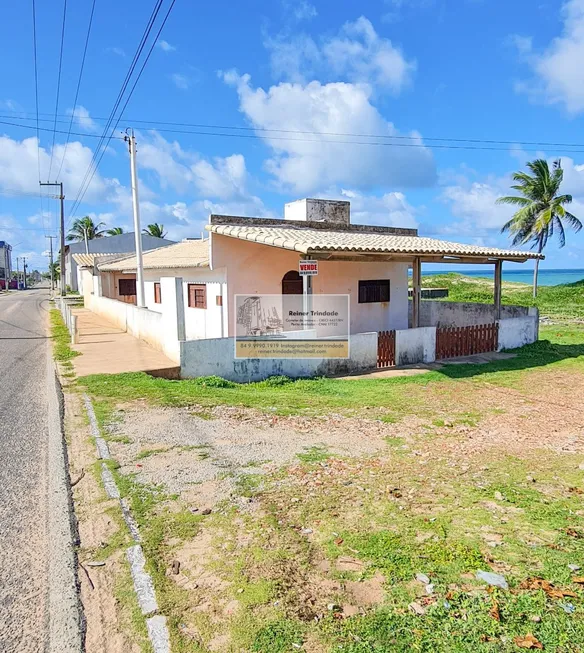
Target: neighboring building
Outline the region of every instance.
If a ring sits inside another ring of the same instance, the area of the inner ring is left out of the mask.
[[[110,256],[115,253],[118,257],[124,254],[128,255],[135,251],[135,237],[133,232],[112,236],[107,236],[89,240],[88,245],[89,254]],[[73,256],[77,254],[87,254],[84,241],[67,244],[65,248],[65,283],[74,291],[82,291],[79,284],[78,265]],[[154,237],[143,233],[141,237],[143,252],[174,243],[174,241]]]
[[[12,246],[5,241],[0,241],[0,286],[3,290],[5,285],[5,279],[10,281],[12,274]]]
[[[421,237],[415,229],[350,224],[350,203],[311,199],[286,204],[284,220],[211,215],[206,229],[211,233],[208,239],[188,240],[143,253],[146,308],[136,309],[136,256],[105,262],[89,261],[86,270],[92,274],[93,291],[86,295],[86,306],[111,318],[129,331],[155,345],[180,363],[185,376],[214,373],[238,380],[261,378],[272,373],[296,376],[360,369],[378,360],[378,332],[396,332],[397,362],[434,361],[438,351],[437,328],[500,323],[502,335],[495,347],[518,346],[537,339],[537,315],[529,308],[501,306],[501,273],[503,261],[523,262],[543,256],[530,252],[469,245]],[[231,340],[235,333],[234,299],[236,294],[255,295],[271,294],[302,295],[306,290],[299,273],[299,259],[318,259],[318,275],[312,278],[312,294],[348,294],[350,299],[350,328],[353,356],[361,359],[334,365],[316,362],[295,365],[279,361],[247,366],[234,359]],[[495,300],[489,305],[447,303],[421,300],[421,262],[490,264],[495,267]],[[413,268],[413,299],[408,299],[409,270]],[[482,342],[486,337],[483,332],[466,336],[465,348],[473,337]]]

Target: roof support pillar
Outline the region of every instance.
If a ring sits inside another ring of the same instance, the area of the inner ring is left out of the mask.
[[[502,265],[503,261],[499,259],[495,263],[494,286],[494,318],[497,322],[501,317],[501,309],[502,287]]]
[[[418,328],[420,324],[420,312],[421,290],[421,258],[416,256],[413,260],[413,285],[412,308],[412,328]]]
[[[305,275],[302,277],[303,285],[303,312],[305,313],[303,323],[303,330],[308,329],[308,322],[309,324],[308,314],[312,309],[312,299],[311,297],[313,289],[312,288],[312,275]],[[301,255],[300,260],[308,260],[312,258],[309,254],[304,256]]]

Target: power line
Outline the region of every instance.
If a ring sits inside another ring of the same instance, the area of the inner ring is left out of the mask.
[[[8,125],[22,128],[27,129],[34,129],[34,126],[0,120],[0,124]],[[75,132],[70,132],[70,136],[71,135],[82,137],[99,138],[101,137],[96,134],[94,134]],[[69,132],[62,130],[55,130],[48,128],[38,127],[37,130],[42,131],[60,134],[66,134]],[[123,140],[123,137],[112,136],[109,138],[113,138]]]
[[[79,74],[73,106],[73,110],[70,118],[66,141],[62,159],[56,178],[59,178],[64,164],[72,128],[73,121],[75,114],[84,68],[91,30],[93,19],[96,2],[96,0],[93,0],[89,20],[88,26]],[[57,118],[57,111],[55,114],[55,121],[54,125],[56,126]]]
[[[32,0],[32,12],[33,34],[33,47],[34,69],[35,95],[36,126],[37,144],[37,157],[38,179],[40,185],[41,180],[40,147],[39,109],[38,80],[37,44],[36,23],[36,5],[35,0]],[[41,189],[39,185],[39,192],[38,193],[40,205],[40,211],[42,217],[44,214],[44,210]]]
[[[100,155],[100,150],[105,140],[118,108],[129,83],[131,77],[135,68],[162,4],[163,0],[157,0],[141,38],[129,68],[103,131],[100,137],[100,140],[95,149],[92,158],[84,176],[69,217],[69,221],[80,203],[97,169],[96,161]],[[114,128],[108,139],[105,148],[108,145],[113,135]]]
[[[85,188],[76,202],[70,213],[69,220],[71,219],[82,200],[89,185],[103,157],[114,132],[118,125],[129,102],[147,64],[155,46],[175,4],[176,0],[172,0],[169,6],[165,16],[152,42],[149,50],[145,58],[116,121],[111,134],[100,156]],[[149,35],[163,0],[160,0],[158,7],[151,22],[139,51],[136,61],[137,62]]]
[[[64,1],[61,36],[60,50],[58,72],[56,95],[55,114],[55,119],[54,123],[52,144],[50,161],[48,175],[47,179],[49,180],[51,174],[54,152],[56,133],[56,119],[57,119],[61,80],[62,66],[64,43],[66,18],[67,0]]]
[[[221,129],[225,130],[296,134],[364,138],[374,138],[404,140],[416,140],[444,142],[510,145],[526,145],[548,147],[579,147],[584,148],[584,143],[571,143],[517,140],[504,140],[448,137],[435,137],[381,134],[371,134],[344,132],[325,132],[305,130],[290,130],[274,128],[267,128],[229,125],[219,125],[196,123],[173,122],[130,118],[126,118],[129,122],[148,125],[162,125],[208,129]],[[108,120],[103,117],[91,116],[92,120],[99,121]],[[48,122],[53,120],[40,118],[41,122]],[[0,118],[14,118],[14,116],[0,116]],[[32,120],[29,118],[19,118],[21,120]],[[170,131],[168,130],[158,129],[158,131]],[[52,116],[54,114],[40,114]],[[61,114],[63,118],[68,116]]]

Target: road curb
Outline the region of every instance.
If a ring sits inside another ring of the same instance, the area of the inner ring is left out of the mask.
[[[75,547],[79,540],[69,478],[67,447],[64,434],[64,400],[56,369],[49,350],[47,368],[48,421],[48,485],[47,489],[48,509],[48,575],[49,579],[48,600],[48,653],[79,653],[84,651],[85,621],[80,596],[80,586],[77,574],[77,556]]]
[[[146,618],[146,623],[148,634],[154,653],[170,653],[170,639],[165,616],[158,614],[158,606],[152,577],[145,569],[145,557],[141,546],[139,529],[131,513],[127,500],[121,496],[113,475],[106,462],[102,462],[102,481],[108,497],[118,500],[124,521],[132,537],[137,543],[126,550],[126,556],[129,563],[134,588],[141,611]],[[84,392],[83,397],[89,420],[91,433],[95,440],[97,457],[102,460],[112,460],[107,443],[101,436],[97,420],[90,397]]]

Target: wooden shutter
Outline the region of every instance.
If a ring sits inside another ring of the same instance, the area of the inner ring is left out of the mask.
[[[155,282],[154,285],[154,302],[157,304],[161,304],[161,285],[159,282]]]
[[[207,309],[207,301],[206,284],[188,284],[188,307],[196,308]]]

